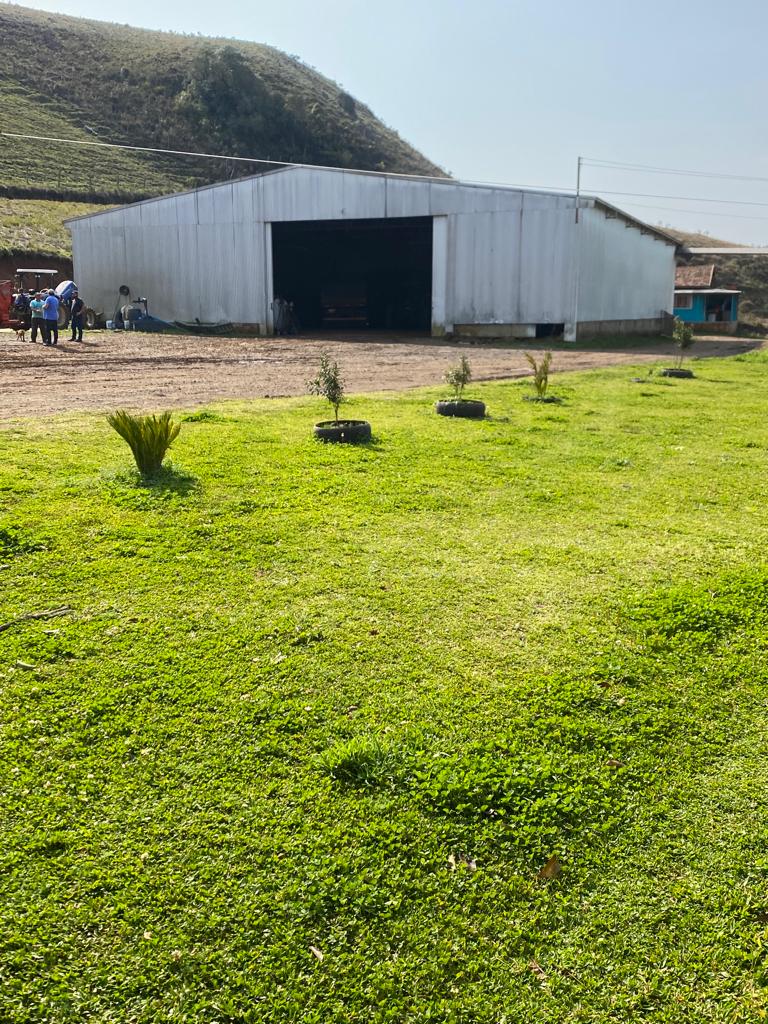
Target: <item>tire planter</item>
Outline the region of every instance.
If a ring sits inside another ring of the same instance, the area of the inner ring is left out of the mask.
[[[347,443],[358,443],[370,441],[372,436],[371,427],[369,421],[355,420],[345,420],[341,421],[323,421],[314,425],[314,436],[324,442]]]
[[[690,379],[695,377],[695,376],[692,370],[681,368],[666,368],[660,371],[660,376],[686,379]]]
[[[481,419],[485,417],[486,411],[486,406],[482,401],[461,399],[459,400],[454,399],[450,400],[438,400],[435,404],[435,409],[438,414],[444,416],[477,419]]]

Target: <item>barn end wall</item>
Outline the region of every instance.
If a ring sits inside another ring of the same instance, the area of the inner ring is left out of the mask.
[[[675,271],[675,246],[649,231],[645,233],[622,218],[602,209],[594,207],[581,211],[577,240],[579,268],[578,304],[577,311],[580,334],[586,324],[658,320],[663,312],[672,312]]]

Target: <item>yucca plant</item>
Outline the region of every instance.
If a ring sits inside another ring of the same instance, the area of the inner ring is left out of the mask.
[[[464,389],[472,381],[472,373],[469,361],[466,355],[462,354],[458,363],[447,370],[444,375],[445,382],[453,391],[455,401],[461,401]]]
[[[537,399],[544,399],[546,395],[548,387],[548,380],[552,359],[552,355],[551,351],[546,351],[542,359],[538,361],[528,352],[525,353],[525,357],[533,371],[533,383],[536,393]]]
[[[180,432],[180,425],[172,422],[171,413],[167,412],[157,415],[133,415],[124,410],[119,410],[107,416],[108,423],[126,442],[130,447],[140,474],[144,478],[151,478],[159,473],[166,453]]]

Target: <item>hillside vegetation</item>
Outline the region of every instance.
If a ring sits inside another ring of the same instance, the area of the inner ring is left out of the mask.
[[[431,408],[438,391],[354,397],[348,415],[371,419],[377,434],[371,446],[324,446],[310,439],[311,423],[328,413],[316,399],[225,403],[186,415],[172,453],[178,465],[150,486],[137,486],[129,450],[100,416],[75,414],[9,422],[0,431],[0,681],[5,763],[0,798],[0,1018],[4,1024],[287,1024],[718,1024],[763,1021],[768,1011],[765,702],[768,679],[768,528],[764,511],[768,357],[762,352],[725,361],[695,360],[696,380],[671,381],[626,367],[556,378],[557,406],[524,402],[530,382],[477,385],[493,416],[483,421],[443,420]]]
[[[95,204],[0,198],[0,256],[24,254],[33,254],[69,260],[71,256],[71,237],[64,223],[65,219],[81,216],[103,208]]]
[[[442,172],[378,120],[370,110],[320,73],[274,48],[254,43],[177,35],[81,19],[3,4],[0,8],[0,35],[14,44],[4,47],[0,105],[6,131],[175,149],[414,173]],[[259,170],[260,166],[7,140],[0,155],[0,176],[6,195],[105,202],[161,193]],[[44,52],[45,60],[31,59]]]

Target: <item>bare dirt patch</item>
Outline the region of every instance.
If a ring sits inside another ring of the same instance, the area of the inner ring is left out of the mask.
[[[290,338],[229,338],[108,332],[91,332],[82,345],[64,340],[57,348],[17,341],[12,331],[0,331],[0,419],[80,410],[100,411],[122,407],[139,410],[196,406],[217,400],[302,395],[324,348],[340,363],[350,392],[393,390],[440,383],[444,370],[463,351],[469,354],[477,381],[520,377],[530,374],[523,352],[548,348],[543,341],[479,345],[438,341],[420,337],[377,334]],[[555,345],[554,371],[589,369],[617,364],[652,362],[671,353],[671,343],[651,341],[588,345]],[[700,340],[695,349],[696,356],[720,356],[737,354],[763,345],[763,340],[719,338]]]

